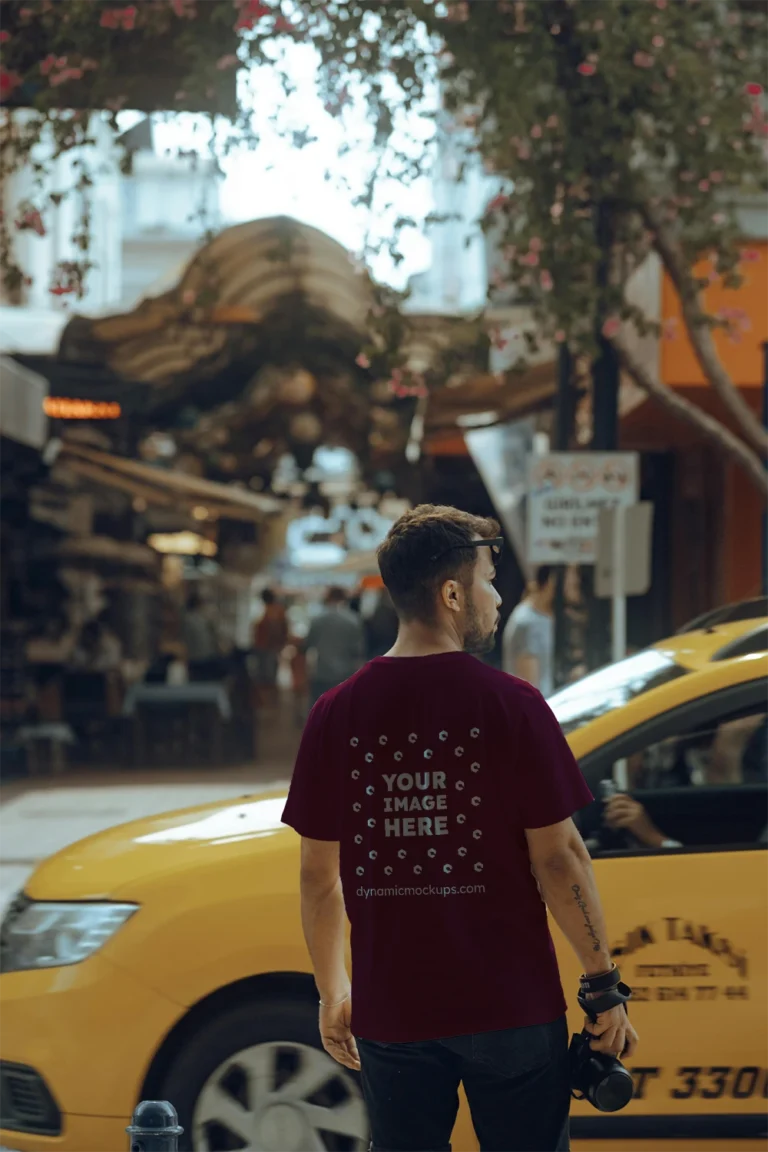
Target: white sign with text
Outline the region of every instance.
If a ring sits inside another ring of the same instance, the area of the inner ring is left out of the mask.
[[[594,564],[597,550],[598,518],[601,509],[619,506],[629,507],[637,502],[639,490],[639,457],[637,453],[607,452],[603,453],[581,452],[577,453],[553,453],[529,458],[527,517],[528,561],[530,565],[553,564]]]

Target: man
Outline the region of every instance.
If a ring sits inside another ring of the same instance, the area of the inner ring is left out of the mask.
[[[220,653],[217,632],[207,606],[197,590],[193,590],[189,596],[183,622],[183,634],[190,680],[204,681],[218,679],[221,671]]]
[[[260,594],[265,609],[254,630],[254,646],[257,658],[257,679],[261,702],[274,706],[277,700],[277,681],[280,656],[288,641],[289,633],[286,610],[269,587]]]
[[[346,594],[341,587],[331,587],[327,592],[324,609],[311,623],[304,648],[314,653],[311,691],[313,704],[327,691],[349,678],[360,666],[364,656],[365,642],[364,628],[361,619],[347,607]]]
[[[501,543],[496,522],[430,504],[409,512],[394,525],[378,554],[381,573],[401,621],[395,646],[318,702],[307,723],[283,819],[301,834],[301,888],[303,925],[320,996],[320,1033],[325,1049],[349,1069],[361,1066],[374,1150],[447,1150],[463,1082],[481,1148],[528,1152],[568,1148],[569,1079],[565,1009],[544,899],[590,976],[612,970],[608,938],[588,854],[570,816],[592,799],[554,716],[536,690],[472,657],[491,648],[500,617],[494,563]],[[611,1008],[592,1027],[594,1048],[617,1055],[634,1051],[636,1037],[623,1008]],[[344,906],[352,925],[353,990],[345,968]]]
[[[545,566],[538,569],[534,580],[529,587],[526,596],[513,611],[506,625],[503,636],[503,666],[505,671],[526,680],[540,691],[545,698],[553,694],[554,688],[554,630],[553,607],[555,592],[555,577],[550,568]]]

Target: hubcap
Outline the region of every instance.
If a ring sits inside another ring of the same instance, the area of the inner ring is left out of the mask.
[[[193,1112],[192,1135],[195,1152],[361,1152],[368,1147],[368,1125],[360,1090],[351,1075],[324,1052],[308,1045],[289,1042],[269,1042],[240,1051],[216,1069],[203,1086]]]

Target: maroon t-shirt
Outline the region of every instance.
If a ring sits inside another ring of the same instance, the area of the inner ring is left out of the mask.
[[[282,820],[304,837],[340,842],[340,866],[346,909],[351,924],[353,1033],[380,1042],[413,1041],[552,1022],[566,1011],[544,905],[531,869],[524,830],[558,823],[591,801],[591,795],[554,716],[538,690],[461,652],[411,658],[378,657],[345,683],[323,696],[309,715]]]

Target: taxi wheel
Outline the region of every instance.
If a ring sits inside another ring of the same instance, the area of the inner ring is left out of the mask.
[[[358,1077],[328,1056],[320,1046],[315,1006],[301,1001],[263,1002],[252,1000],[220,1014],[202,1026],[175,1060],[164,1083],[163,1097],[175,1105],[184,1133],[179,1143],[184,1152],[360,1152],[368,1147],[368,1125]]]

